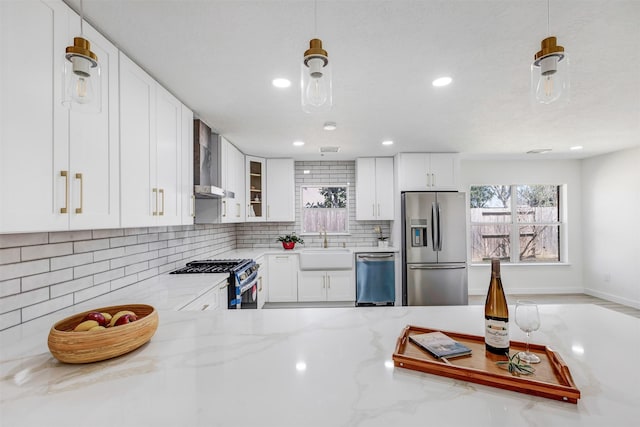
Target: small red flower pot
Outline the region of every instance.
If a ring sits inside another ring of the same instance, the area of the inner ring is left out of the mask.
[[[294,248],[295,244],[295,242],[284,242],[283,240],[282,244],[284,249],[286,250],[290,250]]]

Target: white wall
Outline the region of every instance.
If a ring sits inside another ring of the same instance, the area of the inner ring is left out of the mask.
[[[583,219],[582,240],[584,251],[584,281],[585,293],[638,308],[640,308],[640,147],[582,160],[583,199],[582,204]]]
[[[519,265],[503,264],[501,271],[503,283],[507,292],[516,294],[529,293],[578,293],[583,292],[582,270],[583,264],[581,237],[581,194],[582,190],[581,175],[581,164],[579,160],[542,160],[538,159],[533,161],[483,160],[462,160],[461,165],[462,184],[460,190],[468,194],[471,185],[510,184],[553,184],[566,185],[566,202],[567,222],[566,231],[564,235],[562,253],[568,256],[562,260],[561,265]],[[490,265],[471,265],[469,269],[469,294],[485,295],[490,279]]]

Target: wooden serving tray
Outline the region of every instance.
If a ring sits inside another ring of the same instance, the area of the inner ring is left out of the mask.
[[[532,365],[536,371],[531,375],[514,376],[506,370],[496,365],[496,361],[507,360],[506,356],[500,356],[485,352],[484,337],[445,331],[441,331],[453,339],[473,349],[471,355],[448,359],[437,359],[416,345],[408,339],[410,335],[438,331],[434,329],[408,325],[404,329],[398,339],[393,358],[395,366],[509,390],[576,404],[580,396],[580,392],[575,386],[568,367],[557,352],[545,346],[530,343],[530,351],[539,356],[542,362]],[[511,341],[510,352],[524,351],[527,343]]]

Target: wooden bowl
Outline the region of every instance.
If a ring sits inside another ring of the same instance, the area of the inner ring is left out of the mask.
[[[87,311],[68,317],[54,324],[50,331],[48,338],[48,347],[53,356],[62,362],[76,364],[95,362],[108,359],[122,355],[132,351],[149,341],[156,331],[158,324],[158,314],[154,307],[142,304],[131,304],[129,305],[110,306]],[[95,331],[74,332],[73,330],[82,320],[87,313],[96,311],[108,313],[112,315],[123,310],[130,310],[137,314],[138,320],[130,323]]]

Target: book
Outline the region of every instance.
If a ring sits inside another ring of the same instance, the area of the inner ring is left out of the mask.
[[[462,356],[471,354],[471,349],[463,344],[456,341],[441,332],[430,332],[432,333],[416,334],[409,336],[410,340],[421,348],[425,350],[438,359],[443,358],[449,358]]]

